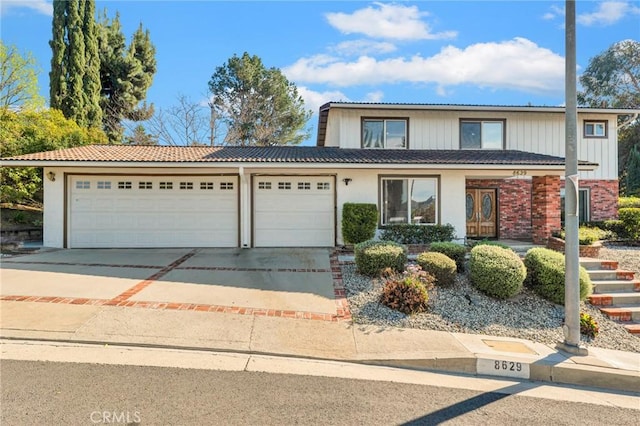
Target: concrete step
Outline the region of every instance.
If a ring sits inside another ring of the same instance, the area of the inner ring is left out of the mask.
[[[579,262],[581,266],[588,270],[618,270],[618,261],[605,260],[592,258],[580,258]]]
[[[588,298],[592,305],[600,306],[625,305],[640,305],[640,292],[634,292],[617,292],[601,294],[594,294]]]
[[[640,322],[640,306],[610,306],[606,307],[601,307],[600,310],[601,312],[611,319],[622,322]]]
[[[621,292],[640,292],[640,280],[592,280],[593,288],[593,294],[603,294]]]
[[[618,270],[587,270],[588,273],[592,281],[611,280],[635,280],[635,274],[633,271],[629,271],[617,269]]]

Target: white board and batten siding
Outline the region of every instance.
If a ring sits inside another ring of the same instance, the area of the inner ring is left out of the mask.
[[[181,247],[237,247],[239,243],[238,218],[238,176],[143,176],[71,175],[69,179],[68,224],[68,248]]]
[[[253,246],[258,247],[333,247],[335,243],[335,176],[262,176],[253,176]]]
[[[343,148],[361,148],[361,129],[363,117],[402,118],[409,118],[409,149],[432,149],[455,150],[460,149],[459,134],[459,119],[506,119],[505,149],[565,157],[565,133],[564,114],[547,112],[450,111],[388,110],[356,110],[336,108],[332,111],[331,125],[327,129],[326,146],[339,146]],[[581,179],[618,179],[617,153],[616,114],[593,114],[579,113],[578,118],[578,159],[598,163],[599,167],[594,171],[581,173]],[[607,138],[585,138],[583,134],[584,120],[607,120],[609,124]]]

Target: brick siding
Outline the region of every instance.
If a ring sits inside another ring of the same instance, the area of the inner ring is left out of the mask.
[[[618,215],[618,204],[619,182],[616,180],[581,180],[579,182],[579,188],[584,189],[589,188],[589,211],[590,221],[601,221],[611,219],[617,219]],[[560,187],[564,188],[564,182],[563,180]]]

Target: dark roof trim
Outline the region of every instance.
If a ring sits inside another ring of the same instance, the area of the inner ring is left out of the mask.
[[[63,163],[76,166],[80,163],[175,163],[181,164],[196,163],[209,163],[219,165],[234,163],[258,164],[262,163],[285,164],[335,164],[420,165],[471,165],[520,166],[564,166],[565,158],[514,150],[400,150],[350,149],[331,147],[297,147],[285,146],[263,147],[196,147],[150,146],[94,145],[24,155],[1,159],[4,166],[29,164],[41,166],[53,163]],[[580,166],[597,166],[597,163],[581,161]]]

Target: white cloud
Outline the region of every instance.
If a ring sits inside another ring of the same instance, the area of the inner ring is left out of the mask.
[[[558,17],[564,17],[565,15],[565,9],[559,6],[555,5],[551,5],[550,7],[550,11],[543,15],[543,19],[548,20],[552,20]]]
[[[343,33],[348,34],[358,33],[374,38],[405,40],[440,39],[454,38],[458,34],[454,31],[432,33],[429,25],[420,18],[428,16],[428,12],[421,12],[417,6],[406,6],[395,4],[374,3],[374,5],[356,11],[351,14],[343,13],[329,13],[325,15],[330,25],[334,27]]]
[[[636,15],[640,14],[640,8],[623,1],[606,1],[599,4],[597,10],[593,12],[578,15],[576,19],[578,23],[586,26],[597,25],[605,26],[614,24],[626,16],[634,14]]]
[[[282,70],[289,79],[301,83],[313,83],[330,84],[340,87],[410,82],[415,83],[432,83],[440,86],[439,92],[444,93],[447,86],[469,84],[497,89],[507,88],[532,92],[550,92],[562,90],[564,82],[564,61],[563,57],[524,38],[517,38],[507,41],[474,44],[462,49],[452,46],[444,47],[438,54],[427,58],[417,55],[407,59],[402,57],[381,60],[368,56],[360,56],[356,61],[348,62],[324,54],[300,59],[290,66]]]
[[[352,41],[346,41],[338,44],[330,49],[339,54],[348,55],[380,54],[390,53],[398,49],[394,44],[387,42],[378,42],[366,40],[354,40]]]
[[[384,93],[383,92],[378,90],[379,91],[370,92],[365,95],[364,101],[367,102],[377,103],[382,102],[382,101],[384,97]]]
[[[31,9],[39,13],[49,16],[53,16],[53,7],[52,3],[45,0],[3,0],[0,4],[0,15],[4,16],[8,11],[12,9],[25,8]]]
[[[360,102],[381,103],[384,97],[384,92],[379,90],[366,93],[362,99],[352,99],[340,91],[326,91],[320,92],[314,91],[304,86],[298,86],[297,88],[299,93],[305,101],[305,108],[312,110],[315,115],[318,111],[320,106],[328,102]]]
[[[320,106],[331,101],[339,101],[350,102],[349,98],[343,93],[340,91],[328,91],[320,92],[314,91],[304,86],[297,86],[298,92],[305,102],[305,109],[311,109],[315,115],[318,111]]]

